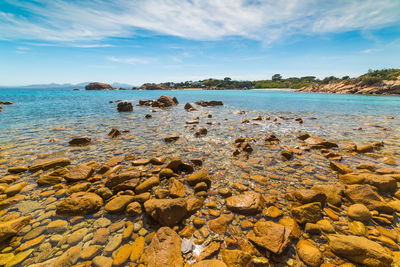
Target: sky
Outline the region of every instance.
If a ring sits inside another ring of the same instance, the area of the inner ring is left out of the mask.
[[[230,77],[239,80],[269,79],[277,72],[285,77],[298,77],[312,75],[322,78],[332,75],[339,77],[347,75],[354,77],[366,72],[370,69],[400,68],[400,0],[293,0],[287,1],[265,0],[0,0],[0,85],[20,85],[54,83],[75,83],[96,81],[109,83],[116,82],[138,85],[147,82],[180,81]]]

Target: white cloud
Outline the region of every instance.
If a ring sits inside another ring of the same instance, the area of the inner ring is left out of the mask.
[[[400,0],[340,0],[336,1],[316,0],[295,0],[287,1],[265,0],[116,0],[86,0],[78,1],[56,0],[46,0],[29,2],[20,0],[8,0],[10,5],[14,5],[30,14],[29,17],[17,14],[0,11],[0,39],[26,39],[59,42],[95,41],[113,37],[129,37],[137,35],[138,30],[147,30],[155,33],[176,36],[184,38],[200,40],[215,40],[231,36],[238,36],[262,41],[266,43],[285,37],[289,37],[295,34],[305,35],[325,33],[375,29],[389,25],[400,24]]]
[[[152,62],[153,61],[152,59],[144,58],[126,57],[119,57],[109,56],[111,57],[107,57],[106,59],[113,62],[121,63],[134,65],[139,64],[148,64]]]

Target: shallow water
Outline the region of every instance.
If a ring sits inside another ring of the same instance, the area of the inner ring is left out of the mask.
[[[289,211],[284,196],[286,192],[312,184],[337,183],[336,174],[329,169],[329,162],[323,155],[312,152],[305,152],[301,155],[295,155],[291,162],[282,161],[278,154],[285,147],[298,147],[299,143],[296,137],[297,131],[306,131],[312,135],[320,136],[341,145],[350,141],[361,145],[373,141],[383,141],[385,146],[376,156],[344,154],[341,162],[353,168],[361,163],[373,163],[379,168],[392,168],[396,166],[383,159],[389,156],[396,162],[400,162],[400,96],[378,96],[336,95],[257,90],[239,91],[93,91],[0,89],[0,101],[13,101],[14,105],[4,106],[0,116],[0,176],[6,175],[8,168],[14,166],[29,166],[35,159],[61,155],[69,157],[73,165],[91,161],[103,164],[113,157],[133,155],[137,158],[148,158],[156,156],[174,157],[178,156],[186,160],[197,158],[203,159],[203,168],[213,176],[212,192],[224,186],[234,188],[234,183],[239,183],[261,193],[278,191],[278,205],[285,214]],[[22,193],[26,197],[23,201],[5,208],[2,220],[28,215],[32,217],[31,228],[43,226],[57,219],[70,220],[70,217],[55,216],[55,207],[58,200],[65,198],[66,194],[54,195],[61,187],[39,187],[35,184],[38,177],[25,172],[18,180],[29,182]],[[69,222],[68,228],[58,235],[67,236],[79,228],[87,228],[89,234],[79,243],[87,247],[96,227],[94,222],[104,217],[112,223],[129,220],[127,216],[108,215],[102,212]],[[42,262],[60,256],[69,246],[67,242],[58,247],[57,242],[51,239],[54,235],[44,232],[45,236],[24,263],[29,264]],[[153,107],[135,107],[139,99],[156,99],[161,95],[176,96],[180,103],[177,107],[153,111]],[[249,158],[233,157],[233,141],[240,136],[254,138],[252,145],[254,149]],[[198,100],[222,100],[225,106],[219,107],[198,108],[197,112],[186,112],[183,107],[186,102],[193,102]],[[200,123],[196,128],[205,127],[208,131],[207,136],[198,138],[193,135],[194,131],[186,122],[200,116]],[[117,100],[125,100],[134,103],[134,111],[130,113],[117,113],[116,104],[108,102]],[[93,139],[90,145],[82,147],[70,147],[68,141],[77,136],[87,136]],[[274,132],[280,140],[280,145],[264,145],[263,137]],[[130,131],[115,139],[108,138],[107,133],[113,128]],[[216,201],[216,210],[224,210],[224,202],[212,194],[205,202]],[[261,175],[268,178],[268,182],[262,185],[249,178],[255,175]],[[181,139],[171,144],[165,143],[162,138],[171,135],[179,135]],[[147,232],[155,231],[141,216],[132,221],[143,221]],[[15,246],[2,248],[7,252],[15,250],[22,241],[17,240]],[[120,164],[125,168],[131,167],[129,160]],[[263,120],[258,122],[251,119],[261,115]],[[205,238],[207,243],[222,237]],[[305,123],[299,124],[294,118],[302,118]],[[234,225],[239,223],[243,216],[237,216]],[[250,123],[241,123],[244,118],[250,119]],[[144,114],[152,114],[152,118],[146,119]],[[205,212],[203,217],[210,217]],[[32,229],[25,229],[28,234]],[[266,115],[272,119],[265,120]]]

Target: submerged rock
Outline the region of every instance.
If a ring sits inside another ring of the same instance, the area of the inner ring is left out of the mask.
[[[71,164],[71,162],[69,158],[52,158],[48,159],[45,159],[39,160],[35,162],[30,166],[29,167],[29,171],[32,172],[36,172],[40,170],[44,170],[44,171],[52,168],[61,167],[67,166]]]
[[[71,140],[69,142],[70,145],[75,145],[80,146],[87,145],[91,142],[91,138],[87,137],[77,137],[79,138],[74,138]]]
[[[228,209],[238,213],[248,215],[260,213],[264,207],[264,199],[261,194],[255,192],[249,191],[239,195],[235,195],[227,198],[226,201],[226,205]]]
[[[223,104],[223,102],[221,101],[207,101],[199,100],[201,101],[196,101],[195,104],[203,107],[222,106]]]
[[[8,239],[15,235],[24,227],[30,223],[31,217],[20,217],[20,218],[9,221],[3,222],[0,223],[0,243],[4,242]]]
[[[103,201],[101,197],[94,193],[86,192],[79,192],[73,194],[67,198],[58,202],[56,212],[59,215],[84,215],[94,213],[98,211],[103,205]]]
[[[289,245],[290,241],[290,233],[291,233],[290,229],[280,224],[275,223],[270,221],[263,222],[259,221],[254,225],[254,229],[250,231],[246,238],[253,242],[259,246],[269,250],[274,253],[278,254],[282,253],[285,248]]]

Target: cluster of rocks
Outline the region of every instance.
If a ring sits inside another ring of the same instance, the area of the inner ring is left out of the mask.
[[[0,101],[0,113],[2,110],[2,105],[11,105],[15,103],[8,101]]]
[[[170,98],[172,97],[168,96],[163,95],[165,96],[161,96],[156,100],[139,100],[139,106],[146,106],[157,107],[162,108],[175,106],[179,104],[179,103],[176,97]]]
[[[302,87],[296,91],[303,92],[319,92],[324,93],[347,94],[370,94],[389,95],[400,94],[400,79],[392,81],[384,81],[371,85],[365,85],[361,79],[353,79],[349,80],[324,84],[315,84],[308,86]]]
[[[92,82],[94,83],[90,83],[85,86],[85,90],[115,90],[117,89],[109,84],[97,82]]]

